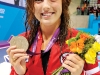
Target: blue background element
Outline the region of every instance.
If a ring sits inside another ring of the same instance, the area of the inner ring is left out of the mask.
[[[5,3],[1,2],[0,3],[0,9],[1,9],[5,10],[4,14],[0,13],[0,16],[3,16],[3,18],[0,18],[0,41],[5,40],[7,40],[11,35],[15,35],[15,36],[19,34],[20,33],[25,31],[25,28],[24,23],[25,19],[24,14],[25,16],[25,12],[24,8],[20,7]]]
[[[7,48],[3,48],[5,49],[0,49],[0,63],[5,62],[7,61],[4,60],[4,56],[8,54],[6,52]]]
[[[16,6],[11,4],[5,3],[0,1],[0,44],[2,44],[2,41],[7,42],[7,41],[11,35],[14,35],[15,36],[23,32],[25,32],[25,28],[24,24],[25,18],[25,9],[22,7]],[[10,57],[7,57],[7,52],[6,54],[7,47],[5,48],[1,48],[0,51],[0,63],[5,62],[9,62],[8,59]],[[4,60],[4,56],[6,56],[5,58]]]
[[[82,31],[87,32],[93,35],[98,34],[99,34],[99,31],[100,27],[99,29],[100,21],[100,15],[97,20],[94,14],[90,14],[89,17],[88,28],[77,28],[77,29]]]

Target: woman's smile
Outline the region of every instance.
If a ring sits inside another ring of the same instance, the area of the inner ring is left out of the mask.
[[[41,13],[42,18],[47,19],[48,19],[56,12],[43,12],[45,13]]]

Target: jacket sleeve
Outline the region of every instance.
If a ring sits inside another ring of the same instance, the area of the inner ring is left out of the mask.
[[[15,71],[13,67],[11,67],[11,70],[10,75],[18,75]]]
[[[100,68],[98,64],[98,62],[97,60],[95,64],[89,64],[85,63],[84,68],[84,72],[85,74],[83,75],[100,75]]]

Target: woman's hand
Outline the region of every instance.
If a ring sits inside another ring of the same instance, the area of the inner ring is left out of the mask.
[[[84,60],[81,58],[76,54],[69,54],[66,58],[66,59],[62,65],[64,67],[70,71],[71,73],[71,75],[81,75],[81,74],[83,70],[84,64]]]
[[[9,58],[10,62],[17,74],[22,75],[24,75],[26,71],[26,64],[25,59],[29,58],[30,57],[26,54],[25,50],[21,49],[17,49],[16,46],[12,46],[7,49],[7,53],[9,56]]]

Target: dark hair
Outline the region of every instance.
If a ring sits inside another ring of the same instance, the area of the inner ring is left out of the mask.
[[[26,19],[25,23],[26,31],[27,33],[28,29],[30,29],[30,31],[28,35],[27,34],[26,32],[26,36],[28,37],[29,44],[29,48],[30,47],[36,36],[36,34],[38,30],[39,25],[39,21],[35,18],[34,11],[35,11],[34,8],[34,0],[26,0]],[[68,34],[69,24],[69,20],[70,20],[68,7],[69,7],[71,0],[62,0],[62,9],[61,20],[60,29],[60,33],[58,37],[58,39],[59,37],[58,42],[62,44],[65,42],[66,38],[66,37]]]

